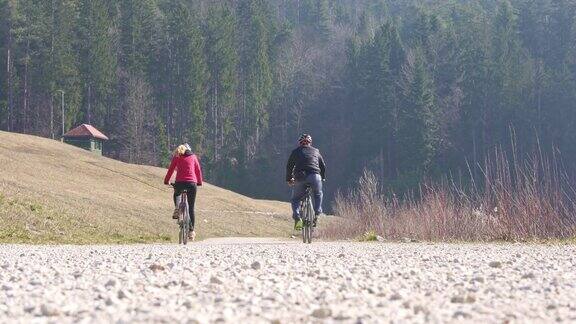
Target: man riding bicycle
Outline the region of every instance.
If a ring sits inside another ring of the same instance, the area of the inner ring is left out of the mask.
[[[323,196],[322,187],[322,183],[325,179],[325,164],[321,154],[317,148],[311,146],[312,142],[312,137],[307,134],[302,134],[299,139],[299,147],[293,150],[288,160],[286,174],[286,180],[289,186],[294,186],[291,201],[293,216],[295,223],[295,230],[301,230],[303,223],[300,214],[300,203],[306,193],[307,186],[311,187],[314,197],[314,202],[315,216],[313,226],[316,226],[317,217],[322,213],[322,202]]]

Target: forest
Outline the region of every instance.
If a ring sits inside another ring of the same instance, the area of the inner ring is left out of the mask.
[[[179,0],[0,0],[0,130],[31,134],[57,139],[62,135],[62,119],[66,130],[80,123],[90,123],[110,137],[104,148],[104,155],[132,163],[166,166],[172,149],[181,142],[189,142],[200,157],[209,182],[258,197],[286,199],[288,192],[283,175],[286,161],[301,132],[310,133],[325,158],[328,170],[326,187],[329,196],[353,186],[364,171],[369,169],[387,190],[402,193],[418,188],[422,183],[451,177],[478,178],[493,152],[505,152],[518,163],[535,154],[561,160],[569,169],[576,157],[576,2],[569,0]],[[65,116],[60,107],[64,98]]]

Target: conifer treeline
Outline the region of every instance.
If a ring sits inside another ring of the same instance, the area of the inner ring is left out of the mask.
[[[519,156],[531,153],[539,146],[546,155],[556,146],[568,162],[576,157],[576,3],[566,0],[423,1],[360,0],[221,0],[0,0],[0,129],[58,138],[61,134],[61,91],[65,91],[65,129],[85,121],[94,125],[112,138],[104,154],[130,162],[164,165],[173,146],[184,141],[191,143],[201,156],[212,182],[255,194],[280,198],[284,191],[282,171],[286,157],[299,132],[310,132],[323,151],[330,168],[331,189],[348,185],[366,166],[376,172],[383,182],[394,189],[412,188],[425,178],[434,177],[482,164],[488,154],[498,146],[511,153],[513,145]]]

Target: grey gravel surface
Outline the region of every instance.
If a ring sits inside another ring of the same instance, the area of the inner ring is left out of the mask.
[[[200,323],[216,322],[247,323],[341,322],[347,323],[460,322],[576,322],[576,248],[572,245],[555,246],[508,244],[497,245],[396,243],[315,243],[311,245],[276,242],[239,242],[235,244],[208,242],[184,247],[175,245],[100,246],[40,246],[0,245],[0,323],[70,322],[87,323],[165,322]]]

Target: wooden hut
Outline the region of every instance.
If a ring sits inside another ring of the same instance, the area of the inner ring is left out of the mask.
[[[88,150],[97,154],[102,155],[103,142],[110,139],[93,126],[87,124],[83,124],[75,128],[64,134],[64,142],[84,149]]]

